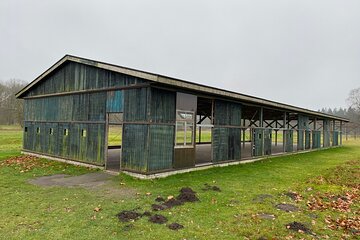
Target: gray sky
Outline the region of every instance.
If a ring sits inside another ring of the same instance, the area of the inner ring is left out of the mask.
[[[345,101],[350,90],[360,86],[360,0],[275,0],[199,1],[139,0],[119,1],[31,0],[0,0],[0,79],[18,78],[30,82],[66,54],[70,54],[157,73],[239,92],[316,110],[322,107],[334,107],[347,106]]]

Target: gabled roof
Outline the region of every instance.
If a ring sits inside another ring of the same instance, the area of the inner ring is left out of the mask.
[[[326,114],[311,110],[294,106],[265,99],[243,94],[217,88],[195,83],[174,78],[166,76],[148,72],[111,64],[93,60],[70,55],[66,55],[21,90],[16,95],[17,98],[22,98],[24,94],[65,62],[70,61],[92,66],[124,74],[141,78],[146,80],[171,86],[205,93],[213,95],[216,95],[237,100],[261,105],[265,107],[279,108],[286,111],[302,113],[303,114],[348,122],[348,119]]]

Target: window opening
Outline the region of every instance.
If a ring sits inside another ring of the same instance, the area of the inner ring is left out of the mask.
[[[176,116],[176,130],[175,139],[176,147],[194,147],[194,112],[188,111],[179,111],[178,109]]]

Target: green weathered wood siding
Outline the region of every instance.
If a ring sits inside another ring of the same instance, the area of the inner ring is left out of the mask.
[[[145,87],[147,88],[140,88],[124,90],[124,121],[127,122],[147,122],[149,118],[149,112],[148,114],[150,99],[150,88]]]
[[[298,115],[298,124],[297,143],[297,148],[298,152],[300,150],[309,149],[310,147],[310,134],[307,134],[306,131],[310,129],[309,124],[309,117],[307,116],[302,115]]]
[[[264,129],[264,154],[267,155],[271,155],[272,151],[272,129]]]
[[[309,130],[309,117],[307,116],[302,115],[298,115],[298,129]]]
[[[174,151],[174,140],[175,106],[176,96],[174,92],[148,87],[124,90],[124,120],[126,124],[124,126],[123,147],[122,160],[122,167],[131,170],[142,172],[151,172],[171,169],[173,167]],[[139,133],[131,133],[135,131]]]
[[[123,112],[123,93],[121,90],[117,90],[115,91],[108,91],[107,94],[106,109],[108,113],[116,113]]]
[[[239,160],[241,157],[241,141],[240,143],[241,135],[241,128],[224,128],[218,127],[213,129],[212,137],[213,151],[213,162],[217,162],[229,160]]]
[[[321,146],[321,131],[313,130],[312,133],[312,147],[313,149],[320,148]]]
[[[216,162],[231,160],[239,160],[241,157],[241,131],[240,127],[241,123],[241,104],[219,100],[214,100],[214,127],[212,131],[212,151],[213,161]]]
[[[64,158],[79,161],[100,165],[104,165],[105,161],[105,121],[107,112],[123,112],[123,94],[122,90],[87,92],[79,93],[75,91],[90,90],[105,90],[110,87],[122,87],[146,82],[144,80],[105,70],[94,67],[72,62],[69,62],[62,65],[50,75],[31,89],[26,95],[24,110],[25,125],[27,130],[24,134],[24,141],[23,148],[26,150]],[[39,98],[30,98],[38,95],[42,95],[65,92],[69,95],[49,96],[43,96]],[[68,136],[63,135],[66,128],[68,131]],[[40,127],[40,134],[36,131]],[[86,136],[83,136],[83,132],[86,132]]]
[[[56,96],[43,98],[26,99],[24,109],[25,121],[69,121],[67,122],[76,121],[105,121],[106,103],[106,92],[99,92],[95,93],[89,93],[60,96]]]
[[[285,152],[292,152],[293,150],[293,130],[287,129],[288,130],[284,130],[285,146]]]
[[[148,143],[148,125],[144,124],[124,124],[123,129],[122,154],[121,168],[125,169],[134,170],[142,172],[147,172]]]
[[[333,131],[333,136],[332,134],[333,139],[332,142],[332,146],[338,146],[339,144],[339,131]]]
[[[174,156],[175,125],[176,103],[176,94],[177,93],[160,89],[152,88],[150,90],[150,104],[149,121],[152,125],[149,125],[149,139],[148,137],[149,145],[148,170],[151,171],[156,171],[165,170],[173,168]]]
[[[305,148],[305,130],[301,129],[297,130],[297,151],[302,150],[306,149]]]
[[[329,147],[330,145],[330,120],[326,120],[328,119],[324,120],[323,121],[323,147]]]
[[[174,126],[162,125],[149,125],[149,139],[148,137],[149,144],[149,148],[148,153],[149,151],[148,162],[148,171],[156,171],[170,169],[173,167],[174,149]]]
[[[220,125],[227,126],[225,125],[236,126],[240,126],[241,124],[241,104],[230,102],[219,100],[215,100],[214,103],[214,125]]]
[[[311,130],[305,130],[305,149],[310,149],[311,147]]]
[[[252,156],[262,156],[264,152],[264,129],[262,128],[255,128],[253,129],[252,130]]]
[[[146,82],[145,80],[135,77],[98,68],[95,66],[91,66],[73,62],[66,62],[43,80],[32,88],[25,96],[33,96],[46,94],[68,92],[86,90],[104,89],[112,87],[119,87],[137,84]]]
[[[176,94],[175,92],[167,91],[161,89],[151,88],[151,95],[150,116],[150,122],[159,123],[175,123],[176,100]]]

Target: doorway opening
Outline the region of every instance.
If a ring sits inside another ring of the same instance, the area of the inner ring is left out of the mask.
[[[107,170],[119,172],[121,163],[122,145],[123,119],[123,113],[109,113],[108,115],[107,134],[107,155],[106,166],[105,166]]]
[[[212,118],[213,100],[205,98],[198,97],[197,105],[196,128],[196,159],[195,164],[197,165],[208,164],[212,162],[212,133],[213,123]]]

